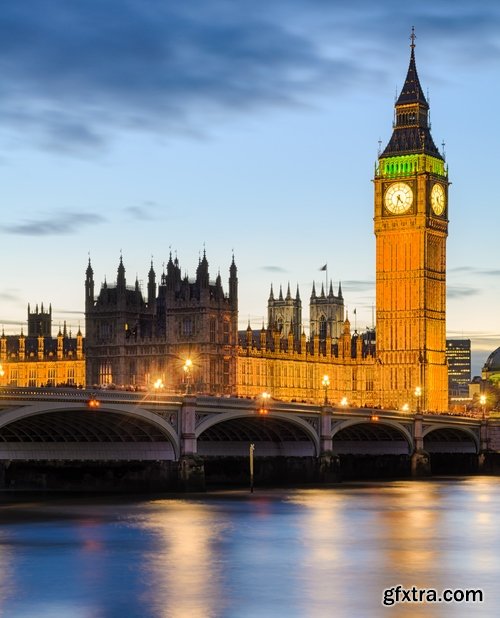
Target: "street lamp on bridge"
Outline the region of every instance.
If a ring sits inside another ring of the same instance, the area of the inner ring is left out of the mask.
[[[486,418],[486,402],[487,400],[486,395],[482,394],[481,396],[480,394],[480,402],[482,410],[482,420],[484,421]]]
[[[185,382],[186,388],[185,393],[189,395],[190,389],[190,383],[192,370],[193,366],[193,362],[191,358],[187,358],[183,366],[183,369],[185,377]]]
[[[328,388],[330,384],[330,380],[328,375],[326,374],[325,374],[322,379],[322,384],[324,391],[324,406],[328,405]]]
[[[268,403],[271,397],[271,395],[267,392],[262,392],[260,396],[261,404],[259,408],[259,414],[262,415],[267,415],[268,413]]]
[[[420,414],[420,399],[422,395],[422,388],[419,386],[418,385],[415,389],[416,407],[416,413],[419,414]]]

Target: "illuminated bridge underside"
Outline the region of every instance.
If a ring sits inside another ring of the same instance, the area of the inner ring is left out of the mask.
[[[59,411],[26,417],[0,428],[0,459],[23,460],[174,460],[174,450],[167,436],[156,427],[142,419],[111,413],[102,414],[79,410],[67,411]]]
[[[432,431],[427,434],[424,439],[424,449],[431,454],[434,453],[476,453],[478,449],[474,440],[470,434],[460,429],[448,428],[440,428]]]
[[[250,443],[255,444],[255,456],[316,456],[314,445],[303,429],[292,423],[275,418],[267,417],[265,418],[241,418],[228,420],[212,426],[204,431],[198,438],[198,453],[203,456],[248,456]]]
[[[408,442],[402,434],[396,429],[390,426],[386,425],[371,423],[359,423],[340,430],[333,437],[333,453],[338,454],[409,454],[410,450]]]

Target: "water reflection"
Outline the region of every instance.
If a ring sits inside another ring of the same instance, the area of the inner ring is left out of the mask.
[[[143,555],[142,566],[144,580],[147,585],[146,602],[155,615],[176,618],[205,618],[218,615],[224,608],[223,598],[220,591],[221,579],[220,564],[217,553],[217,545],[229,524],[214,516],[214,511],[204,504],[168,500],[157,502],[154,508],[142,522],[143,527],[155,536],[154,545]]]
[[[258,491],[253,495],[231,492],[190,499],[135,500],[128,498],[42,500],[34,503],[0,505],[0,614],[10,617],[33,616],[102,618],[147,617],[177,618],[330,617],[348,618],[394,616],[401,618],[417,616],[444,617],[495,616],[500,603],[497,583],[500,578],[500,533],[496,521],[500,506],[500,478],[472,478],[437,481],[355,484],[328,489],[287,491]],[[401,604],[389,610],[381,605],[383,590],[399,584],[406,588],[481,588],[485,596],[484,604]]]

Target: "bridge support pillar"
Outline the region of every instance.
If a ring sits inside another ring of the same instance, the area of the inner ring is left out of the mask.
[[[205,474],[203,458],[197,455],[183,455],[179,461],[179,479],[180,489],[184,491],[205,491]]]
[[[423,431],[422,422],[423,418],[421,414],[416,414],[414,421],[414,447],[415,449],[411,457],[411,470],[412,476],[416,478],[430,476],[431,474],[431,461],[430,454],[424,450],[423,437]]]
[[[431,476],[431,462],[429,453],[423,450],[419,451],[415,450],[411,457],[411,472],[412,476],[416,478],[423,477]]]
[[[325,404],[321,410],[320,425],[320,450],[318,474],[320,482],[329,483],[340,482],[340,464],[339,457],[333,454],[332,425],[332,417],[333,411],[331,406]]]
[[[331,452],[324,452],[320,455],[319,462],[319,481],[323,483],[337,483],[341,481],[340,466],[340,461],[339,457]]]
[[[181,438],[180,442],[181,454],[179,462],[179,478],[180,488],[185,491],[205,491],[205,475],[203,459],[197,455],[197,441],[195,432],[196,416],[196,397],[192,395],[186,395],[181,408]]]
[[[324,405],[321,411],[320,424],[320,455],[324,453],[331,453],[333,447],[332,434],[332,417],[333,411],[331,407],[327,405]]]
[[[489,446],[488,431],[488,424],[487,420],[483,418],[481,422],[480,431],[480,452],[482,452],[487,451]]]
[[[180,443],[181,455],[189,455],[197,453],[197,442],[195,433],[196,413],[196,397],[191,395],[186,395],[181,408],[181,430]]]

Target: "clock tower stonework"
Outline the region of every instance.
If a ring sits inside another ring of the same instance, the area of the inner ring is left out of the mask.
[[[448,230],[448,174],[444,159],[435,145],[430,132],[429,107],[420,85],[415,62],[415,36],[412,31],[410,64],[404,85],[395,105],[395,118],[392,136],[385,150],[379,155],[374,180],[374,228],[376,239],[376,342],[381,406],[399,408],[406,404],[416,411],[442,412],[448,409],[448,382],[446,358],[446,241]]]

